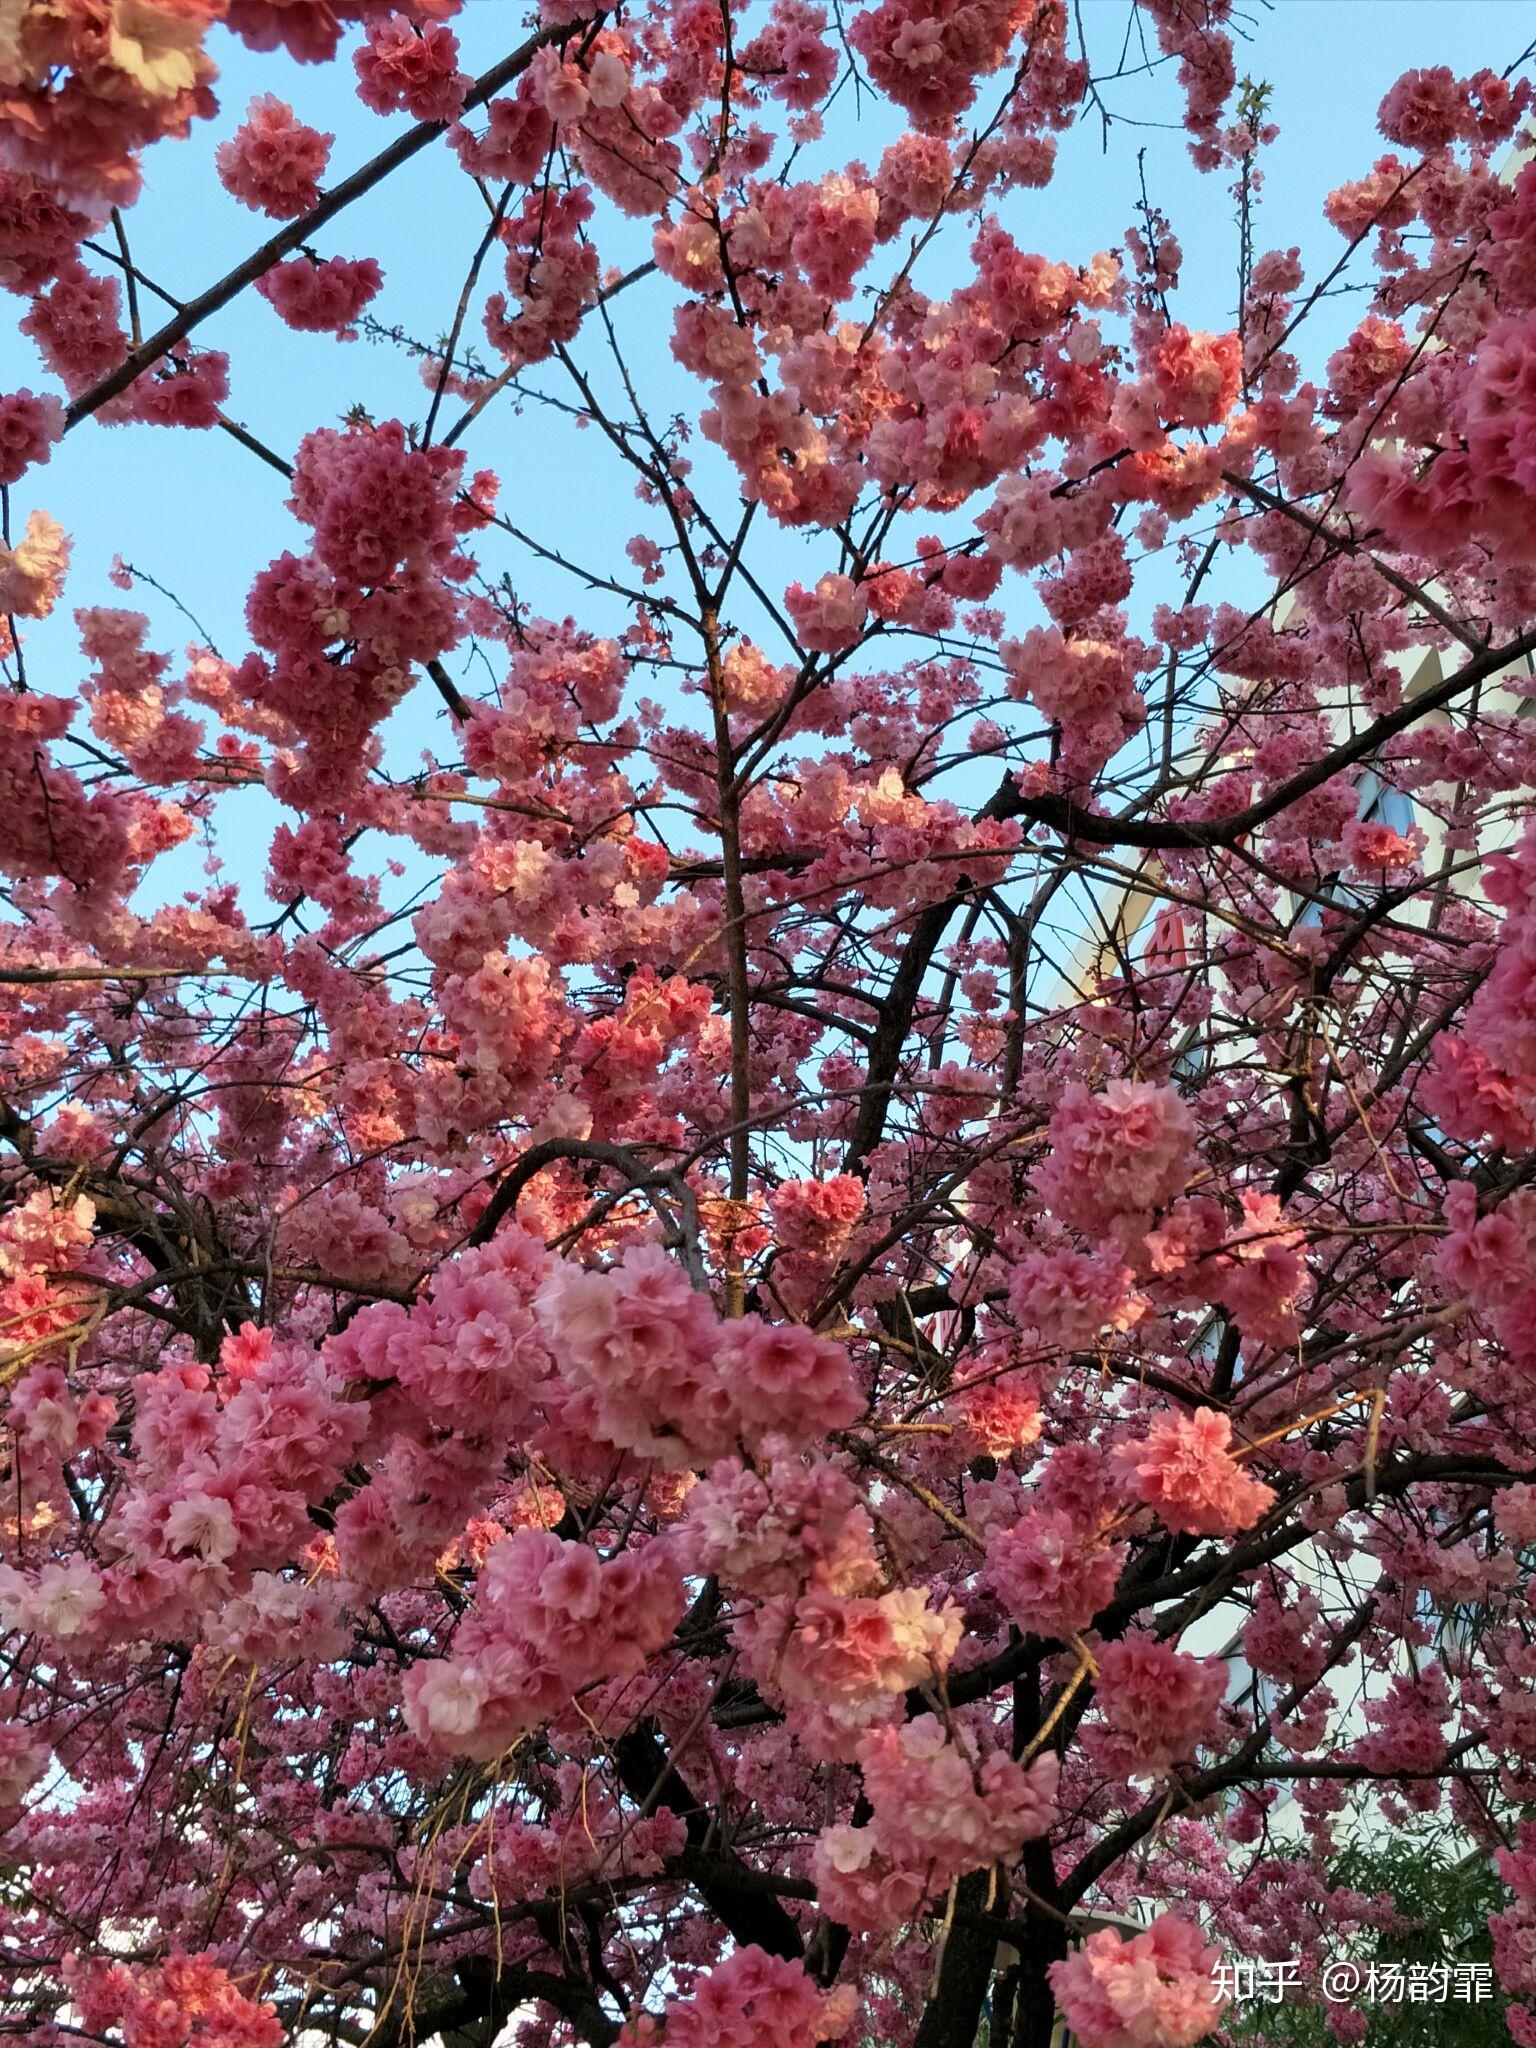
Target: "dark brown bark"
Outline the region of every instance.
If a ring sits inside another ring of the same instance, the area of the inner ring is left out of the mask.
[[[739,1944],[753,1944],[774,1955],[798,1960],[804,1947],[798,1925],[779,1899],[733,1851],[714,1837],[714,1816],[681,1778],[653,1724],[643,1724],[625,1733],[613,1748],[623,1788],[649,1811],[663,1806],[683,1820],[693,1861],[687,1852],[677,1862],[677,1875],[693,1885],[701,1898]]]
[[[995,1889],[994,1872],[984,1870],[970,1873],[959,1882],[936,1981],[924,2009],[915,2040],[915,2048],[974,2048],[996,1959],[997,1935],[984,1920]]]

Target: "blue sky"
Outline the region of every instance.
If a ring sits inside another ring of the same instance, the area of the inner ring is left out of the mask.
[[[65,607],[28,640],[29,667],[37,687],[73,689],[81,672],[69,615],[78,604],[128,601],[151,613],[156,644],[179,653],[190,631],[167,602],[145,589],[126,601],[105,580],[111,557],[121,554],[174,590],[226,655],[244,652],[243,599],[253,573],[301,534],[284,505],[283,480],[222,434],[82,426],[17,495],[21,518],[35,499],[63,521],[76,547]],[[1320,214],[1325,193],[1381,152],[1374,112],[1387,85],[1409,65],[1506,68],[1536,29],[1536,12],[1523,0],[1247,0],[1239,69],[1270,84],[1281,139],[1268,151],[1257,247],[1300,245],[1311,277],[1333,262],[1342,244]],[[1170,216],[1187,253],[1180,315],[1196,326],[1230,325],[1236,254],[1228,177],[1201,178],[1189,164],[1170,71],[1120,82],[1104,88],[1118,119],[1105,148],[1092,120],[1068,137],[1054,184],[1004,201],[1002,219],[1022,244],[1073,262],[1118,243],[1135,210],[1140,150],[1152,199]],[[178,297],[190,296],[262,241],[268,224],[224,194],[212,174],[213,147],[237,125],[253,92],[277,91],[311,122],[336,134],[332,177],[367,159],[404,123],[367,113],[350,94],[351,67],[306,67],[250,52],[217,30],[221,113],[186,142],[159,145],[147,158],[147,192],[126,218],[136,262]],[[389,346],[294,335],[250,292],[203,327],[198,340],[228,350],[233,363],[230,413],[287,456],[303,432],[362,403],[377,417],[421,418],[426,395],[411,365]],[[594,433],[579,435],[553,411],[501,399],[466,441],[472,462],[501,474],[504,511],[552,545],[611,566],[647,519]],[[376,314],[430,340],[445,327],[485,217],[443,146],[436,145],[333,223],[318,243],[324,253],[379,256],[387,275]],[[636,367],[662,414],[703,399],[667,356],[666,285],[655,279],[630,294],[622,312]],[[494,536],[482,551],[493,573],[507,569],[534,610],[613,629],[622,615]],[[470,0],[457,22],[467,68],[478,72],[522,39],[521,8],[505,0]],[[408,768],[426,745],[451,746],[433,695],[423,689],[395,716],[390,758]],[[1125,0],[1080,0],[1094,70],[1113,71],[1129,18]],[[813,540],[775,534],[766,540],[769,582],[820,571]],[[1308,368],[1318,367],[1357,313],[1355,299],[1328,303],[1302,346]],[[837,123],[819,163],[877,157],[890,129]],[[40,364],[9,321],[0,335],[0,389],[39,381]],[[730,479],[708,449],[695,442],[700,478],[724,514],[735,502]],[[626,222],[605,254],[624,264],[648,254],[646,231]],[[543,370],[533,381],[558,390],[560,372]],[[932,265],[919,283],[944,284]]]

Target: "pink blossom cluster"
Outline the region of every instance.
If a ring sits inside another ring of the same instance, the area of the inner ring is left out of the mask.
[[[11,1424],[20,1442],[39,1456],[60,1460],[71,1458],[81,1447],[100,1449],[118,1416],[118,1404],[112,1396],[96,1390],[76,1398],[62,1369],[55,1365],[40,1361],[23,1372],[11,1388],[9,1410]]]
[[[828,573],[809,591],[797,582],[791,585],[784,598],[800,642],[807,651],[840,654],[855,646],[864,628],[868,610],[868,594],[842,573]]]
[[[1088,2048],[1189,2048],[1215,2030],[1220,2018],[1221,2000],[1215,1985],[1220,1952],[1205,1942],[1198,1928],[1182,1915],[1171,1912],[1160,1914],[1144,1931],[1127,1938],[1111,1927],[1089,1935],[1065,1960],[1051,1965],[1050,1978],[1061,2010],[1074,2036]]]
[[[230,26],[252,49],[263,53],[285,48],[300,63],[322,63],[334,58],[347,24],[360,20],[368,21],[382,11],[397,13],[415,24],[437,22],[457,12],[461,0],[228,0]]]
[[[206,29],[225,12],[221,0],[158,0],[105,17],[96,7],[20,5],[8,23],[0,134],[14,168],[41,174],[60,192],[90,203],[132,201],[139,189],[138,151],[162,137],[185,136],[194,120],[212,115],[214,65],[202,46]]]
[[[52,182],[31,173],[0,166],[0,287],[13,292],[34,294],[69,265],[90,224],[86,215],[67,202]]]
[[[1135,681],[1143,656],[1138,644],[1127,640],[1110,625],[1109,632],[1067,636],[1057,627],[1033,628],[1022,640],[1003,643],[1002,655],[1010,677],[1010,693],[1032,702],[1062,733],[1062,771],[1071,781],[1090,779],[1144,721],[1144,705]]]
[[[364,40],[353,57],[359,81],[358,95],[365,105],[380,113],[403,109],[417,121],[451,122],[460,114],[469,82],[458,66],[458,41],[443,23],[430,21],[418,27],[404,14],[393,14],[367,24]]]
[[[1448,1232],[1438,1248],[1437,1266],[1445,1288],[1468,1299],[1489,1321],[1521,1376],[1536,1372],[1536,1291],[1532,1284],[1532,1257],[1536,1244],[1536,1201],[1529,1190],[1517,1189],[1483,1214],[1477,1189],[1471,1181],[1455,1181],[1447,1188],[1442,1208]]]
[[[975,1758],[932,1714],[922,1714],[898,1727],[875,1727],[860,1742],[858,1756],[872,1817],[865,1826],[841,1825],[822,1834],[815,1849],[818,1890],[829,1911],[857,1930],[885,1931],[911,1916],[924,1897],[946,1890],[957,1876],[1015,1858],[1024,1843],[1044,1835],[1054,1816],[1060,1762],[1050,1751],[1024,1766],[997,1749]]]
[[[1458,79],[1448,66],[1440,65],[1409,70],[1387,91],[1377,112],[1381,134],[1392,144],[1428,154],[1459,142],[1501,141],[1507,131],[1507,122],[1529,89],[1527,80],[1512,81],[1486,68],[1466,79]]]
[[[0,612],[22,618],[43,619],[50,615],[61,595],[70,555],[70,541],[59,523],[43,510],[29,513],[24,531],[13,547],[0,542]]]
[[[1439,1036],[1424,1096],[1432,1112],[1452,1135],[1474,1141],[1486,1136],[1507,1147],[1524,1148],[1536,1133],[1536,1041],[1529,1024],[1530,991],[1536,976],[1536,832],[1528,823],[1512,851],[1490,858],[1483,869],[1483,887],[1490,900],[1505,913],[1490,971],[1474,996],[1460,1029]]]
[[[485,1246],[463,1252],[440,1272],[429,1296],[409,1307],[385,1301],[366,1308],[323,1346],[328,1370],[372,1389],[377,1464],[368,1482],[342,1502],[334,1515],[338,1561],[349,1579],[372,1592],[429,1578],[439,1557],[463,1532],[513,1434],[529,1427],[550,1391],[552,1361],[533,1314],[533,1298],[548,1266],[547,1253],[521,1230],[507,1229]]]
[[[460,603],[450,572],[456,572],[462,518],[456,496],[464,458],[450,449],[412,447],[400,422],[311,432],[300,445],[293,469],[292,508],[313,532],[312,551],[303,556],[285,553],[257,575],[247,605],[247,623],[259,649],[236,670],[236,689],[261,716],[278,719],[307,744],[304,759],[293,762],[282,787],[301,806],[321,797],[335,810],[341,794],[337,774],[356,781],[373,728],[408,690],[414,665],[435,659],[454,643],[460,629]]]
[[[881,4],[855,15],[849,37],[866,62],[877,86],[911,114],[918,127],[942,133],[974,102],[980,77],[1000,67],[1015,34],[1033,11],[1029,0],[955,0],[939,9],[923,8],[904,0],[881,0]]]
[[[720,1461],[689,1493],[687,1517],[681,1533],[694,1566],[753,1596],[793,1592],[815,1579],[842,1591],[869,1579],[876,1569],[871,1516],[851,1480],[837,1465],[819,1456],[808,1461],[779,1457],[757,1472],[735,1457]]]
[[[82,686],[81,697],[90,707],[91,730],[103,744],[114,747],[147,784],[173,785],[193,772],[207,728],[181,708],[186,696],[181,685],[167,679],[168,660],[144,647],[150,624],[145,615],[105,606],[76,612],[82,650],[93,664],[93,673]]]
[[[853,1175],[839,1174],[824,1180],[786,1180],[774,1191],[770,1204],[778,1243],[787,1251],[821,1259],[834,1258],[844,1247],[866,1207],[867,1197],[863,1184]]]
[[[314,529],[317,556],[335,575],[362,586],[381,583],[417,563],[441,568],[454,547],[456,535],[453,491],[460,478],[464,458],[448,450],[412,448],[399,422],[341,432],[321,429],[305,437],[294,467],[292,504],[299,517]]]
[[[1449,544],[1495,546],[1511,561],[1530,562],[1536,555],[1520,510],[1528,497],[1536,463],[1536,308],[1527,307],[1491,325],[1446,395],[1450,446],[1422,463],[1401,455],[1366,453],[1355,468],[1350,499],[1360,513],[1383,531],[1390,545],[1414,556]],[[1442,431],[1425,420],[1424,434]]]
[[[1075,553],[1092,545],[1107,531],[1115,507],[1106,492],[1089,487],[1072,490],[1066,480],[1048,470],[1010,472],[1000,480],[993,500],[976,522],[986,539],[988,552],[1007,565],[1021,571],[1040,568],[1057,555]]]
[[[1121,1237],[1146,1231],[1157,1212],[1182,1193],[1192,1173],[1195,1124],[1188,1106],[1174,1089],[1140,1081],[1112,1080],[1103,1089],[1092,1093],[1080,1081],[1069,1082],[1050,1121],[1050,1153],[1035,1175],[1036,1188],[1058,1220],[1090,1237],[1106,1229]]]
[[[505,274],[508,294],[493,293],[486,304],[484,324],[488,341],[512,370],[543,361],[575,336],[600,284],[597,254],[584,232],[593,204],[584,189],[563,196],[531,192],[521,209],[506,225],[501,236],[507,247]],[[553,131],[541,108],[542,132],[548,137]]]
[[[1069,1515],[1058,1509],[1031,1506],[1018,1521],[992,1532],[987,1545],[986,1575],[1016,1624],[1025,1632],[1047,1638],[1066,1638],[1086,1628],[1111,1599],[1127,1554],[1124,1545],[1100,1543],[1077,1527]]]
[[[281,2048],[285,2032],[272,2005],[250,1995],[208,1954],[176,1954],[157,1966],[115,1963],[99,1958],[73,1963],[68,1970],[69,1993],[85,2027],[103,2036],[110,2030],[120,2030],[124,2048],[157,2048],[173,2040],[190,2048]]]
[[[113,369],[127,352],[128,341],[122,325],[122,294],[116,280],[90,274],[71,253],[42,291],[36,295],[20,327],[35,342],[49,370],[61,380],[72,397],[80,394]],[[130,398],[120,401],[114,416],[120,419],[133,410]]]
[[[47,461],[52,447],[63,434],[63,408],[57,398],[23,389],[0,397],[0,485],[15,485],[30,467]]]
[[[0,800],[4,805],[8,828],[0,841],[0,867],[11,875],[33,879],[62,877],[81,889],[93,884],[105,890],[124,880],[132,860],[136,805],[122,793],[109,788],[87,789],[73,770],[58,766],[51,751],[69,726],[69,706],[60,698],[7,692],[0,700]],[[48,596],[51,566],[35,562],[43,597]]]
[[[848,1251],[868,1201],[865,1190],[856,1176],[841,1174],[822,1180],[786,1180],[773,1192],[769,1205],[779,1249],[775,1267],[775,1285],[782,1299],[797,1310],[814,1302],[818,1291]]]
[[[681,1535],[692,1562],[756,1604],[745,1607],[732,1628],[739,1650],[764,1687],[799,1710],[815,1710],[823,1739],[837,1747],[898,1694],[946,1669],[960,1637],[960,1615],[952,1604],[931,1599],[926,1588],[888,1584],[876,1552],[871,1512],[846,1474],[824,1458],[807,1463],[778,1457],[759,1474],[736,1460],[721,1461],[693,1491]]]
[[[1275,1504],[1275,1492],[1246,1469],[1233,1454],[1230,1417],[1216,1410],[1201,1407],[1192,1414],[1176,1413],[1157,1419],[1144,1437],[1116,1449],[1134,1497],[1153,1510],[1167,1528],[1195,1535],[1233,1535],[1252,1526]]]
[[[28,1792],[42,1779],[48,1767],[50,1752],[46,1743],[40,1742],[22,1723],[10,1722],[0,1728],[0,1818],[0,1825],[8,1825],[14,1818]]]
[[[766,1692],[797,1709],[814,1709],[805,1718],[807,1737],[837,1755],[855,1731],[888,1709],[893,1697],[932,1680],[948,1668],[963,1633],[960,1613],[952,1603],[934,1600],[926,1587],[897,1586],[880,1592],[878,1575],[815,1573],[799,1596],[775,1595],[739,1619],[733,1632],[746,1662]]]
[[[344,339],[355,337],[355,321],[382,287],[382,271],[373,257],[353,260],[334,257],[318,262],[303,254],[266,271],[257,282],[257,288],[288,326],[303,332],[331,332]]]
[[[1493,1852],[1499,1873],[1512,1896],[1510,1906],[1490,1918],[1495,1964],[1501,1985],[1522,2001],[1505,2009],[1505,2022],[1519,2048],[1529,2048],[1536,2039],[1536,1823],[1521,1821],[1512,1843]]]
[[[1101,1768],[1120,1777],[1162,1776],[1215,1737],[1217,1716],[1227,1688],[1228,1670],[1220,1659],[1195,1657],[1144,1631],[1134,1631],[1103,1645],[1096,1653],[1095,1699],[1104,1721],[1090,1732],[1092,1754]]]
[[[742,1946],[697,1981],[687,1996],[669,2000],[661,2024],[646,2014],[628,2023],[619,2037],[621,2048],[654,2048],[663,2040],[668,2048],[814,2048],[846,2038],[856,2014],[847,1986],[830,1992],[823,1990],[799,1962],[770,1955],[751,1944]]]
[[[1404,1786],[1403,1793],[1412,1803],[1415,1793],[1432,1807],[1435,1802],[1431,1786],[1435,1770],[1444,1763],[1448,1745],[1447,1726],[1455,1713],[1449,1674],[1443,1662],[1425,1662],[1416,1672],[1396,1674],[1389,1682],[1383,1697],[1365,1703],[1368,1732],[1352,1746],[1353,1753],[1367,1769],[1431,1782]]]
[[[8,1597],[26,1612],[24,1626],[42,1636],[91,1632],[132,1638],[157,1619],[195,1628],[204,1613],[247,1591],[255,1574],[288,1567],[314,1534],[307,1507],[332,1495],[367,1429],[367,1412],[343,1399],[340,1387],[315,1353],[295,1345],[276,1346],[221,1404],[208,1368],[190,1362],[138,1375],[133,1384],[133,1484],[117,1497],[108,1520],[109,1552],[118,1562],[99,1572],[78,1556],[33,1574],[9,1574]],[[76,1430],[88,1442],[93,1420],[76,1416]]]
[[[1272,1194],[1245,1188],[1239,1191],[1240,1225],[1223,1232],[1223,1242],[1206,1263],[1209,1289],[1253,1339],[1274,1345],[1295,1342],[1298,1310],[1310,1290],[1310,1278],[1303,1253],[1304,1234],[1285,1219],[1281,1202]]]
[[[219,424],[223,402],[229,397],[228,357],[221,351],[189,349],[161,359],[129,392],[106,408],[114,418],[131,418],[157,426],[207,432]]]
[[[415,1666],[406,1678],[405,1711],[409,1726],[444,1749],[490,1761],[527,1731],[558,1712],[582,1690],[602,1680],[632,1676],[668,1641],[684,1609],[684,1594],[675,1559],[662,1543],[623,1553],[604,1563],[587,1544],[564,1541],[547,1532],[524,1528],[495,1545],[484,1559],[477,1579],[475,1608],[458,1625],[449,1657]]]
[[[310,211],[320,200],[320,184],[334,139],[298,120],[291,106],[270,93],[251,100],[244,122],[217,150],[217,172],[226,189],[243,204],[278,219],[289,219]]]
[[[1195,427],[1211,427],[1221,423],[1237,399],[1241,374],[1241,341],[1236,332],[1218,336],[1193,332],[1175,322],[1160,335],[1151,353],[1150,371],[1158,407],[1166,423]]]
[[[751,1314],[720,1323],[707,1297],[690,1286],[681,1266],[658,1247],[640,1244],[606,1273],[561,1262],[552,1271],[537,1297],[540,1323],[565,1376],[594,1395],[599,1425],[610,1441],[672,1466],[707,1464],[771,1435],[807,1442],[854,1422],[863,1405],[846,1351],[796,1324],[770,1324]]]
[[[461,122],[450,133],[462,167],[470,174],[525,185],[532,181],[553,140],[554,128],[535,90],[531,74],[525,74],[513,91],[491,100],[485,109],[486,127],[478,134]]]
[[[1115,1254],[1030,1250],[1015,1266],[1009,1280],[1009,1307],[1022,1329],[1035,1333],[1041,1342],[1070,1351],[1088,1346],[1106,1330],[1121,1332],[1134,1327],[1145,1307],[1134,1292],[1133,1274]]]
[[[955,1404],[967,1436],[983,1454],[1005,1459],[1039,1441],[1045,1424],[1038,1390],[1015,1379],[988,1377],[958,1390]]]

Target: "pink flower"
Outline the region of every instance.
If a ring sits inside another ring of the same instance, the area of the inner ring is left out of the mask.
[[[825,574],[810,592],[797,582],[786,591],[786,601],[800,644],[808,651],[836,654],[854,647],[863,630],[868,608],[867,594],[842,573]]]
[[[356,52],[353,60],[359,79],[358,98],[380,114],[402,108],[420,122],[447,122],[454,120],[462,109],[469,80],[458,68],[458,41],[451,31],[441,22],[428,22],[418,31],[406,15],[398,14],[368,23],[363,44]]]
[[[47,462],[52,447],[62,436],[64,428],[63,406],[56,397],[38,395],[24,389],[0,398],[0,486],[15,485],[30,466]]]
[[[382,288],[383,274],[376,260],[331,258],[318,263],[302,255],[272,267],[257,280],[257,290],[272,305],[287,325],[299,331],[335,333],[342,338],[351,338],[358,315]]]
[[[56,1458],[68,1458],[79,1440],[79,1414],[62,1369],[42,1362],[33,1366],[15,1383],[10,1400],[11,1421],[19,1436],[34,1449]]]
[[[1097,1654],[1096,1699],[1105,1724],[1092,1730],[1091,1749],[1098,1766],[1116,1776],[1162,1775],[1211,1739],[1228,1681],[1227,1665],[1219,1659],[1202,1659],[1177,1651],[1172,1645],[1143,1632],[1133,1632],[1102,1647]]]
[[[70,543],[62,527],[48,513],[36,509],[29,515],[22,539],[13,549],[0,544],[0,612],[27,618],[48,618],[61,594],[70,555]]]
[[[531,72],[540,102],[551,121],[557,124],[573,124],[580,121],[590,104],[590,92],[587,77],[576,64],[562,61],[556,51],[549,47],[539,53]]]
[[[51,1754],[48,1744],[35,1738],[24,1724],[13,1721],[0,1726],[0,1814],[15,1809],[29,1790],[45,1774]]]
[[[252,99],[244,123],[216,151],[219,180],[241,203],[281,220],[309,212],[320,200],[320,184],[334,139],[297,120],[292,108],[273,94]]]
[[[1081,1532],[1065,1512],[1034,1506],[1017,1522],[992,1534],[988,1541],[987,1576],[1018,1626],[1028,1633],[1055,1638],[1068,1637],[1084,1629],[1112,1598],[1125,1557],[1125,1546],[1097,1544]]]
[[[455,1738],[470,1734],[477,1726],[486,1698],[486,1684],[472,1667],[466,1668],[446,1661],[419,1667],[407,1677],[407,1710],[415,1724],[425,1733],[451,1747]]]
[[[1253,1477],[1229,1452],[1232,1438],[1230,1419],[1223,1413],[1201,1407],[1192,1414],[1175,1413],[1156,1421],[1143,1439],[1117,1449],[1135,1497],[1154,1510],[1167,1528],[1196,1535],[1231,1535],[1253,1526],[1275,1502],[1273,1490]]]
[[[1378,119],[1381,133],[1390,143],[1424,152],[1440,149],[1457,139],[1468,122],[1467,95],[1446,65],[1406,72],[1390,89],[1380,104]]]
[[[1215,2029],[1222,2009],[1215,1978],[1219,1951],[1205,1945],[1198,1929],[1179,1915],[1165,1912],[1143,1932],[1127,1939],[1108,1927],[1091,1935],[1069,1957],[1050,1966],[1049,1976],[1064,2018],[1083,2048],[1189,2048]]]
[[[1105,1226],[1147,1227],[1156,1211],[1182,1193],[1192,1172],[1195,1125],[1188,1105],[1173,1088],[1117,1079],[1094,1095],[1076,1081],[1068,1084],[1050,1123],[1051,1154],[1035,1176],[1035,1184],[1057,1218],[1090,1236]]]
[[[193,1553],[209,1564],[221,1564],[233,1555],[239,1540],[231,1507],[227,1500],[198,1490],[175,1504],[165,1519],[166,1547],[173,1552]]]
[[[771,1956],[753,1945],[742,1946],[697,1981],[689,1996],[668,2001],[665,2017],[666,2048],[812,2048],[844,2038],[855,2014],[848,1990],[824,1991],[798,1962]],[[624,2028],[619,2048],[645,2048],[657,2038],[651,2022],[642,2019]]]
[[[0,1567],[0,1618],[7,1626],[57,1642],[88,1638],[107,1601],[99,1575],[85,1558],[79,1555],[44,1565],[32,1582],[9,1567]]]
[[[621,107],[631,88],[632,75],[627,65],[613,52],[600,50],[589,61],[587,76],[588,89],[594,105],[607,109]]]
[[[1219,336],[1193,332],[1176,323],[1163,334],[1152,353],[1151,370],[1159,410],[1165,422],[1195,427],[1219,425],[1237,398],[1240,383],[1242,346],[1240,336],[1234,332]]]

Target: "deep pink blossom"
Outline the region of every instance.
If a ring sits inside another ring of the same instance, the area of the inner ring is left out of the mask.
[[[1174,1414],[1158,1420],[1141,1440],[1119,1448],[1134,1496],[1153,1509],[1167,1528],[1199,1535],[1231,1535],[1249,1527],[1273,1505],[1274,1491],[1253,1477],[1232,1453],[1232,1431],[1228,1416],[1203,1407],[1191,1415]]]
[[[270,93],[252,100],[244,122],[230,140],[218,146],[217,161],[220,180],[241,203],[282,220],[307,212],[317,204],[333,138],[299,121],[290,106]]]
[[[1214,2030],[1221,2014],[1216,1986],[1217,1950],[1206,1945],[1196,1926],[1178,1914],[1164,1913],[1143,1932],[1127,1938],[1110,1927],[1090,1935],[1070,1957],[1051,1966],[1051,1979],[1062,2011],[1075,2036],[1089,2048],[1189,2048]]]

